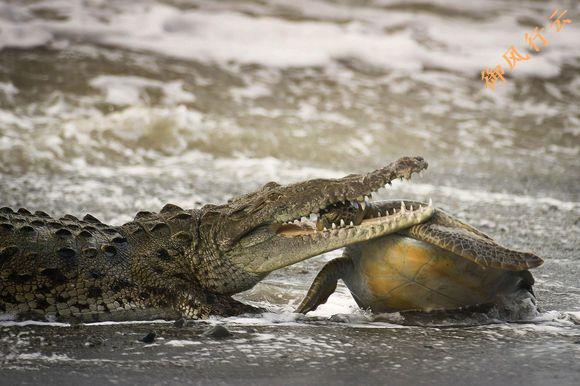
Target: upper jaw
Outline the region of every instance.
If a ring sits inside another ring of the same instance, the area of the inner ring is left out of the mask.
[[[413,173],[419,173],[428,168],[428,163],[421,157],[403,157],[391,163],[384,167],[365,174],[353,174],[337,179],[316,179],[278,188],[288,192],[287,198],[301,204],[293,207],[287,203],[282,203],[283,209],[276,212],[272,223],[283,223],[320,213],[333,205],[348,204],[359,206],[364,210],[373,193],[386,186],[396,179],[410,179]]]
[[[367,197],[396,179],[410,179],[413,173],[419,173],[428,167],[427,162],[421,157],[403,157],[381,168],[365,174],[353,174],[337,179],[313,179],[285,186],[269,183],[257,191],[230,201],[229,203],[211,210],[221,218],[224,225],[220,228],[220,242],[222,250],[227,250],[235,246],[236,242],[261,227],[268,226],[275,228],[289,222],[323,212],[332,206],[347,203],[365,208]]]

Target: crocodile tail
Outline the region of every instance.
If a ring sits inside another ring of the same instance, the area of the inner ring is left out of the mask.
[[[16,211],[6,207],[0,209],[0,311],[21,313],[61,316],[66,317],[70,310],[78,312],[89,307],[88,303],[76,302],[65,309],[58,310],[58,305],[77,299],[82,291],[84,297],[91,295],[96,297],[100,289],[89,284],[112,272],[124,272],[128,267],[128,240],[115,228],[102,223],[90,214],[82,220],[70,215],[56,219],[41,211],[32,213],[22,208]],[[76,286],[81,276],[84,286]]]

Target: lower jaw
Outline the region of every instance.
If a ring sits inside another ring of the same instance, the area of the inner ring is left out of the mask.
[[[361,222],[355,225],[351,222],[350,225],[345,225],[343,221],[339,227],[334,224],[330,227],[321,229],[319,225],[313,222],[302,223],[299,225],[288,224],[286,229],[277,232],[279,236],[291,238],[297,237],[324,238],[335,235],[344,235],[341,231],[356,232],[356,233],[365,231],[375,233],[384,231],[386,227],[398,228],[402,229],[416,224],[427,219],[433,210],[426,208],[420,211],[417,211],[404,215],[399,214],[388,216],[364,218]]]
[[[391,234],[419,223],[428,219],[433,213],[432,207],[421,211],[418,218],[413,214],[402,216],[393,216],[387,221],[381,222],[381,218],[377,219],[369,219],[357,226],[341,227],[320,232],[313,229],[306,230],[294,227],[295,234],[291,236],[287,233],[278,232],[278,236],[270,239],[266,248],[254,251],[252,262],[244,262],[245,269],[256,274],[268,273],[286,266],[291,265],[311,257],[330,251]],[[377,224],[371,223],[377,220]]]

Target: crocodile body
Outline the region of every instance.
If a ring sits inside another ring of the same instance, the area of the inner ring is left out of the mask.
[[[2,208],[0,215],[3,246],[0,255],[2,290],[0,294],[0,311],[15,312],[24,318],[55,317],[59,319],[78,318],[84,321],[109,320],[129,320],[179,316],[185,314],[191,317],[199,317],[211,314],[231,314],[250,310],[250,307],[234,301],[230,297],[210,292],[205,289],[215,287],[211,280],[214,275],[227,275],[240,283],[256,280],[252,277],[243,277],[228,273],[228,266],[208,259],[205,264],[192,265],[197,244],[200,210],[183,210],[173,205],[166,205],[160,213],[140,212],[134,220],[119,227],[107,226],[88,214],[82,221],[70,215],[55,220],[43,212],[31,213],[24,209],[14,212],[8,208]]]
[[[420,157],[405,157],[373,172],[336,179],[314,179],[286,186],[271,182],[254,192],[233,199],[222,205],[206,205],[199,209],[187,211],[169,203],[159,213],[139,212],[132,221],[117,227],[106,225],[89,214],[81,220],[69,215],[56,219],[43,212],[20,209],[16,211],[6,207],[0,209],[0,312],[26,319],[46,319],[87,321],[148,319],[185,317],[202,318],[211,315],[233,315],[256,310],[232,299],[230,295],[249,289],[274,270],[287,266],[324,252],[385,235],[425,221],[432,215],[432,207],[422,207],[413,212],[390,216],[378,216],[371,221],[346,224],[341,223],[319,229],[300,218],[318,213],[330,213],[345,202],[364,209],[366,196],[398,178],[410,178],[411,174],[424,170],[428,164]]]

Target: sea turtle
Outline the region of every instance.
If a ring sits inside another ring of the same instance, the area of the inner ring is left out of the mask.
[[[528,269],[538,267],[543,263],[542,259],[531,253],[514,251],[501,246],[488,236],[469,225],[462,222],[439,209],[435,209],[433,216],[423,223],[392,234],[347,247],[342,256],[327,263],[316,277],[305,298],[296,311],[304,314],[324,303],[335,290],[339,278],[344,281],[359,306],[376,312],[454,310],[495,303],[502,296],[521,291],[528,293],[533,297],[532,287],[534,280]],[[427,204],[411,201],[386,201],[369,204],[366,208],[342,207],[321,215],[318,221],[320,227],[336,221],[360,221],[364,218],[375,217],[378,213],[404,212]]]

